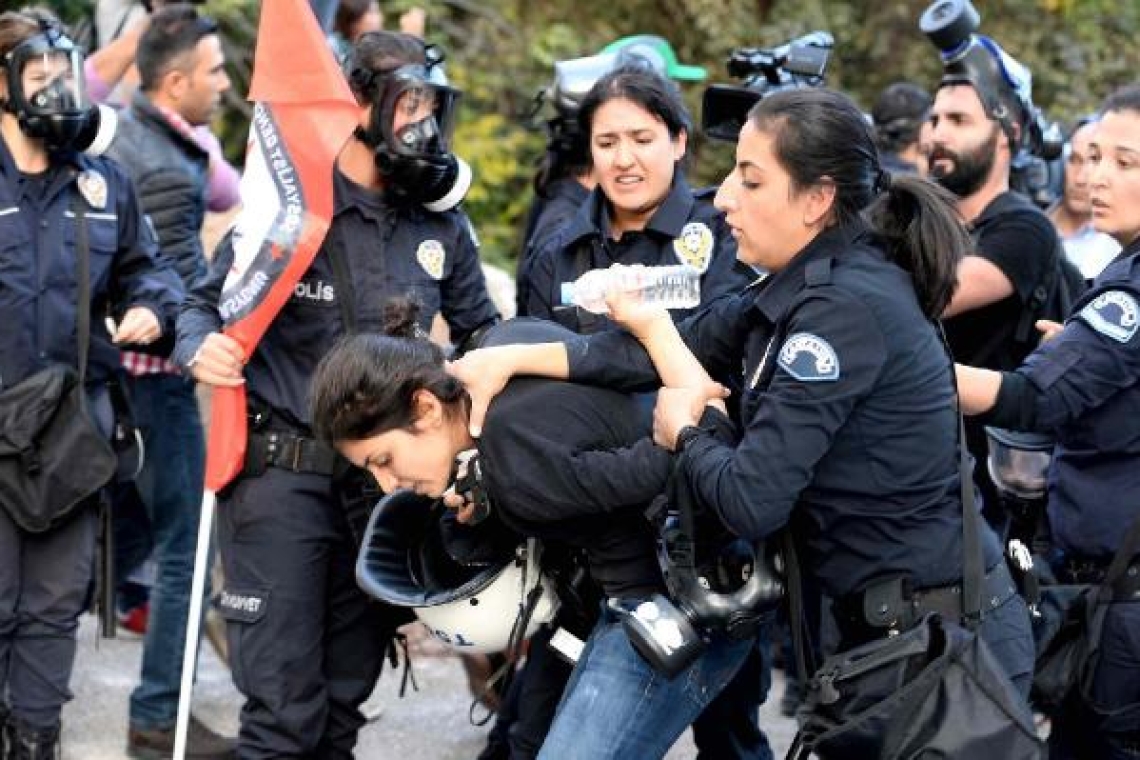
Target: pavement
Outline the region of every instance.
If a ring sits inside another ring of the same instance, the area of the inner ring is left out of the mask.
[[[419,691],[410,690],[400,699],[400,671],[385,670],[366,709],[379,715],[362,730],[356,756],[361,760],[474,760],[482,748],[489,726],[473,727],[467,718],[471,700],[460,660],[432,640],[416,642],[412,666]],[[64,708],[62,760],[125,760],[128,695],[136,682],[142,647],[139,637],[122,635],[114,639],[99,639],[94,618],[85,615],[81,625],[79,651],[72,684],[75,699]],[[207,643],[203,645],[194,699],[194,713],[212,728],[231,735],[237,731],[241,696],[233,687],[228,670]],[[794,734],[794,721],[779,715],[777,704],[783,689],[782,673],[776,671],[770,700],[761,708],[761,720],[778,759],[783,757]],[[688,731],[667,755],[667,760],[685,760],[696,756]]]

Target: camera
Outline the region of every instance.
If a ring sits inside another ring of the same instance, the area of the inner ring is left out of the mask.
[[[710,85],[705,91],[702,101],[702,129],[711,139],[735,142],[752,106],[766,94],[782,90],[822,85],[835,39],[828,32],[815,31],[774,48],[739,48],[732,51],[727,62],[727,71],[730,76],[743,81],[742,85]]]
[[[657,594],[629,609],[618,608],[625,633],[638,653],[658,671],[670,679],[683,671],[705,650],[707,637],[717,635],[733,640],[745,640],[755,636],[762,621],[784,598],[782,558],[767,543],[728,538],[698,545],[694,495],[680,479],[674,478],[669,487],[670,509],[659,532],[658,556],[668,595]],[[716,519],[709,514],[701,527],[712,527],[708,521]],[[711,552],[698,551],[710,545],[716,548]]]
[[[1062,155],[1063,136],[1057,124],[1050,122],[1032,102],[1032,76],[1029,70],[1010,56],[993,40],[977,33],[982,18],[969,0],[937,0],[925,9],[919,20],[920,29],[940,52],[944,71],[941,84],[970,84],[977,92],[989,115],[999,123],[1010,140],[1014,155],[1011,170],[1011,187],[1027,196],[1040,206],[1049,206],[1057,198],[1059,167],[1052,166]]]

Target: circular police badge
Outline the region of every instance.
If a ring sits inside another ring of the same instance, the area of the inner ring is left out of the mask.
[[[708,268],[711,261],[714,245],[714,238],[709,226],[701,222],[690,222],[682,229],[681,233],[673,242],[674,252],[679,261],[696,269],[703,274]]]
[[[107,201],[107,184],[105,179],[99,172],[92,170],[87,170],[78,175],[77,186],[81,194],[93,209],[101,210],[105,208]]]
[[[425,240],[419,244],[416,253],[416,258],[418,262],[428,275],[437,280],[441,279],[443,275],[445,259],[445,251],[441,243],[436,240]]]
[[[839,377],[840,366],[836,352],[825,339],[809,333],[796,333],[787,338],[780,350],[777,364],[796,379],[805,382],[836,381]]]
[[[1099,295],[1083,308],[1078,316],[1097,332],[1120,343],[1127,343],[1136,335],[1138,328],[1138,316],[1140,309],[1134,296],[1122,290],[1109,290]]]

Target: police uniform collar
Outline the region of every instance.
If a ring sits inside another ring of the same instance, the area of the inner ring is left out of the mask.
[[[807,285],[813,284],[828,267],[828,260],[837,257],[857,239],[869,232],[865,222],[858,220],[850,224],[828,228],[815,237],[809,244],[791,259],[785,268],[767,278],[765,285],[757,289],[753,306],[771,323],[775,323],[798,293]]]
[[[334,216],[350,209],[355,209],[375,221],[379,221],[393,208],[385,201],[383,191],[366,188],[352,181],[339,167],[334,164]]]
[[[646,230],[652,230],[668,238],[678,238],[689,219],[696,201],[681,171],[675,171],[670,191],[647,223]],[[585,237],[594,236],[607,237],[609,233],[608,201],[599,185],[593,189],[589,196],[568,223],[566,242],[571,244]]]

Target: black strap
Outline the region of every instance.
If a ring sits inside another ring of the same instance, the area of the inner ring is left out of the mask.
[[[1134,557],[1140,550],[1140,515],[1137,515],[1133,520],[1129,530],[1113,558],[1106,571],[1104,579],[1098,591],[1097,604],[1106,604],[1112,600],[1113,588],[1119,579],[1130,565]]]
[[[325,248],[331,264],[336,285],[336,298],[341,314],[346,334],[356,334],[358,324],[355,309],[355,293],[340,246],[336,240],[331,240]]]
[[[85,212],[85,202],[78,193],[73,193],[71,206],[77,222],[77,258],[78,280],[77,309],[78,366],[79,382],[81,387],[85,380],[89,347],[91,307],[91,300],[88,233]]]
[[[981,590],[984,573],[981,543],[981,519],[976,505],[974,485],[968,461],[964,420],[961,410],[960,398],[953,356],[941,322],[934,322],[950,363],[950,375],[954,389],[958,420],[957,444],[959,451],[959,469],[960,489],[963,519],[963,575],[962,582],[963,604],[963,620],[970,630],[976,629],[981,619]]]

